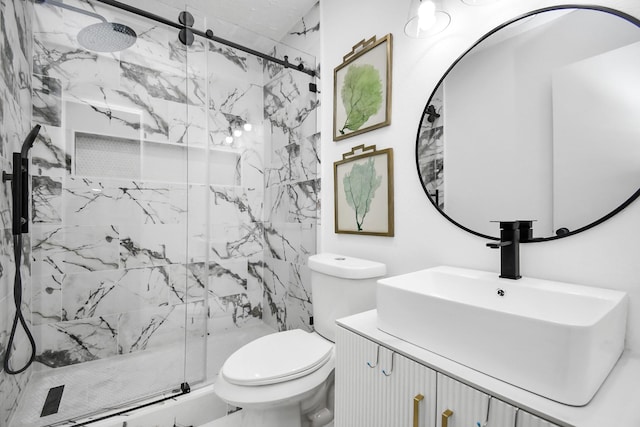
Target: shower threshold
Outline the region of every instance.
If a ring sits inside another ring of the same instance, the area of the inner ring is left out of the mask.
[[[120,413],[127,408],[132,408],[167,397],[178,396],[180,392],[180,384],[184,381],[183,370],[184,348],[165,348],[145,351],[33,373],[24,393],[10,427],[77,426],[89,422],[91,427],[121,427],[123,423],[113,424],[109,420],[92,422],[107,415]],[[208,337],[206,382],[204,372],[197,367],[204,367],[204,351],[190,351],[188,355],[187,380],[194,389],[191,393],[167,400],[149,408],[153,410],[168,407],[172,401],[188,401],[203,389],[211,392],[217,373],[228,356],[243,345],[261,336],[275,332],[273,328],[261,322],[252,325]],[[175,423],[175,425],[203,425],[227,413],[227,406],[212,395],[203,408],[203,419],[197,423]],[[42,409],[50,388],[64,386],[58,412],[41,418]],[[156,422],[150,425],[163,427],[165,423]],[[169,422],[168,427],[174,427],[173,417]],[[132,427],[136,425],[128,422],[127,426]],[[138,427],[149,427],[143,423]],[[211,408],[212,414],[206,413]]]

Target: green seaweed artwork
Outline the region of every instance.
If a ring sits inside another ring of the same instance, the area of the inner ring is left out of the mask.
[[[362,227],[366,216],[370,210],[372,200],[374,199],[376,190],[381,186],[382,180],[382,175],[378,175],[375,166],[374,159],[370,158],[366,163],[355,163],[350,172],[345,175],[343,179],[344,189],[347,203],[355,212],[355,219],[358,231],[362,231]]]
[[[380,77],[380,73],[373,65],[367,64],[362,65],[351,65],[348,69],[346,74],[341,92],[342,100],[347,116],[344,125],[339,131],[343,136],[345,133],[345,129],[356,131],[372,116],[378,112],[382,104],[383,99],[382,92],[382,82]]]

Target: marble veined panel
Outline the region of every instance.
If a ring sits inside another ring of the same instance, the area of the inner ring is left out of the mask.
[[[64,274],[91,271],[114,270],[119,268],[119,240],[117,230],[110,226],[99,226],[67,227],[46,225],[32,231],[32,253],[36,264],[46,266],[50,270]]]
[[[242,75],[235,79],[228,76],[210,77],[209,84],[209,140],[212,145],[228,145],[225,138],[230,136],[246,145],[255,145],[255,139],[251,136],[256,134],[263,119],[262,114],[262,86],[245,82]],[[246,131],[245,124],[250,124],[252,130]]]
[[[72,158],[66,147],[63,129],[61,128],[43,124],[31,150],[32,164],[31,174],[36,175],[43,175],[61,177],[71,173],[71,168]]]
[[[24,138],[30,130],[29,123],[22,118],[28,115],[28,111],[22,111],[18,103],[13,99],[11,94],[4,81],[0,78],[0,99],[4,100],[1,111],[0,118],[0,156],[11,159],[11,153],[19,151]]]
[[[157,69],[120,61],[121,82],[122,86],[125,90],[144,96],[182,103],[187,103],[198,106],[206,106],[206,89],[203,78],[191,77],[187,79],[186,74],[177,74],[173,75]]]
[[[248,148],[243,151],[241,156],[242,168],[241,185],[251,191],[259,190],[261,195],[265,184],[264,150],[264,146],[261,144],[255,148]],[[262,219],[262,213],[260,217]]]
[[[256,324],[262,323],[262,295],[260,291],[251,292],[221,297],[215,297],[211,298],[209,303],[210,313],[209,329],[213,335],[240,328]]]
[[[64,223],[68,225],[115,224],[185,224],[187,219],[187,186],[183,184],[155,183],[109,179],[104,180],[72,177],[66,177],[63,186]]]
[[[248,265],[246,258],[235,258],[237,259],[223,260],[209,263],[208,275],[209,285],[209,294],[219,297],[224,297],[229,295],[233,295],[246,292],[247,286]]]
[[[265,257],[264,276],[263,317],[263,321],[275,329],[281,331],[286,330],[287,320],[287,296],[289,277],[289,263],[269,257]]]
[[[12,227],[12,211],[11,204],[12,196],[10,183],[0,185],[0,236],[3,231]],[[11,170],[11,163],[7,160],[1,157],[0,158],[0,167],[5,171]]]
[[[70,274],[66,275],[63,281],[62,306],[64,320],[83,319],[121,313],[138,311],[142,309],[167,306],[169,295],[169,271],[167,267],[154,267],[152,268],[145,268]]]
[[[258,57],[218,43],[211,41],[209,43],[208,66],[210,75],[209,80],[216,76],[238,76],[243,81],[255,85],[262,85],[263,79],[262,71],[263,65],[263,60]]]
[[[169,303],[173,305],[204,300],[205,288],[207,279],[206,264],[202,262],[185,264],[174,264],[169,266],[170,278]]]
[[[57,79],[61,88],[66,90],[79,84],[89,83],[107,87],[119,87],[119,62],[115,53],[99,53],[87,50],[78,45],[75,38],[77,33],[66,27],[60,32],[53,27],[59,24],[63,21],[59,18],[48,18],[49,13],[43,9],[53,9],[52,7],[36,5],[36,25],[34,29],[34,40],[33,73],[39,75]]]
[[[305,181],[295,183],[287,187],[289,199],[288,208],[288,222],[306,223],[316,221],[320,202],[320,179]]]
[[[177,263],[184,263],[186,259],[186,238],[187,224],[123,224],[118,226],[120,241],[120,268],[128,268],[165,265]]]
[[[13,272],[15,269],[15,262],[13,252],[13,242],[12,244],[13,237],[10,228],[0,229],[0,301],[9,295],[9,290],[13,285]],[[3,310],[3,314],[7,312]],[[8,305],[9,300],[6,300]],[[1,319],[4,316],[0,316]]]
[[[303,329],[311,332],[310,318],[313,314],[312,306],[311,287],[311,273],[309,268],[305,265],[294,263],[290,265],[289,282],[289,286],[287,294],[287,329]]]
[[[32,223],[62,224],[62,177],[39,176],[35,175],[32,178]]]
[[[59,79],[42,75],[34,74],[33,77],[32,120],[37,123],[49,125],[56,127],[60,127],[62,118],[62,87]]]
[[[241,257],[249,257],[262,253],[264,245],[263,232],[263,226],[261,222],[254,223],[232,224],[211,224],[210,251],[210,259],[217,261],[226,260]]]
[[[303,138],[316,133],[316,116],[319,104],[316,94],[309,91],[308,84],[313,80],[310,76],[291,70],[285,70],[270,81],[264,86],[264,116],[270,121],[272,126],[283,130],[289,136],[289,143],[300,142]]]
[[[23,3],[15,1],[2,1],[2,24],[0,28],[0,52],[2,52],[2,60],[0,64],[0,80],[7,86],[10,98],[3,96],[3,100],[11,99],[21,109],[26,112],[31,108],[31,83],[30,60],[31,42],[30,33],[31,29],[29,13]],[[20,119],[20,123],[29,121]]]
[[[239,187],[217,186],[210,186],[210,224],[241,224],[255,222],[257,218],[255,217],[248,200],[245,190]]]
[[[96,133],[95,126],[99,124],[104,127],[103,132],[108,135],[116,135],[124,137],[148,139],[167,143],[168,139],[170,118],[168,101],[151,97],[148,93],[142,91],[134,92],[123,89],[118,86],[104,86],[88,83],[73,85],[66,93],[65,97],[67,104],[74,103],[87,106],[96,117],[81,121],[71,119],[65,126],[81,126],[87,132]],[[128,128],[130,133],[125,135],[123,128]],[[88,123],[90,128],[84,128]]]
[[[109,357],[117,354],[118,334],[117,327],[119,318],[115,315],[110,315],[72,321],[47,324],[40,325],[34,328],[34,337],[39,344],[36,361],[41,367],[55,368]]]
[[[36,325],[59,322],[63,320],[62,307],[62,286],[64,275],[51,272],[46,275],[40,274],[32,275],[32,323]],[[42,271],[44,267],[35,262],[32,271]]]
[[[301,245],[301,239],[300,226],[296,224],[278,223],[280,224],[269,223],[265,223],[265,252],[269,258],[286,261],[293,262],[298,259],[298,252]]]
[[[207,114],[205,108],[174,102],[168,102],[169,118],[169,142],[191,146],[202,147],[206,146],[207,140],[207,133],[206,128]]]
[[[121,314],[119,318],[119,335],[118,350],[119,354],[130,353],[155,348],[169,347],[184,344],[185,334],[192,338],[203,338],[206,334],[205,320],[206,316],[206,307],[203,301],[198,301],[192,303],[149,309]]]

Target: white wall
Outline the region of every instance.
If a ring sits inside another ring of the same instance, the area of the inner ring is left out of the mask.
[[[327,0],[321,2],[322,42],[322,117],[332,118],[333,70],[356,42],[373,35],[382,36],[390,32],[394,34],[393,61],[392,125],[338,142],[332,142],[332,120],[322,122],[322,174],[324,181],[322,196],[322,227],[320,232],[319,251],[328,251],[367,258],[387,263],[389,274],[393,275],[444,264],[499,272],[499,253],[486,247],[484,240],[467,233],[451,224],[434,209],[421,188],[415,165],[415,136],[422,112],[429,95],[448,66],[473,42],[497,25],[531,10],[560,3],[550,0],[498,1],[488,6],[468,6],[457,0],[445,1],[453,20],[448,29],[432,39],[422,40],[408,39],[402,31],[408,14],[409,0],[353,0],[340,2]],[[521,271],[524,275],[624,290],[631,295],[627,347],[640,352],[640,224],[640,202],[636,202],[610,221],[579,235],[550,242],[530,244],[521,246]],[[380,148],[393,147],[395,164],[395,238],[334,234],[333,227],[334,206],[332,189],[333,163],[352,147],[361,144],[375,144]],[[640,3],[636,0],[598,0],[597,3],[640,17]],[[593,3],[575,0],[576,4]]]

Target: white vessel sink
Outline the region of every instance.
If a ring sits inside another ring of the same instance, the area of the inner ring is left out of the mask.
[[[627,295],[623,292],[524,277],[519,280],[501,279],[494,273],[448,267],[437,267],[412,273],[378,280],[377,292],[378,328],[401,339],[516,386],[564,404],[579,406],[587,404],[603,382],[623,351],[627,316]]]

